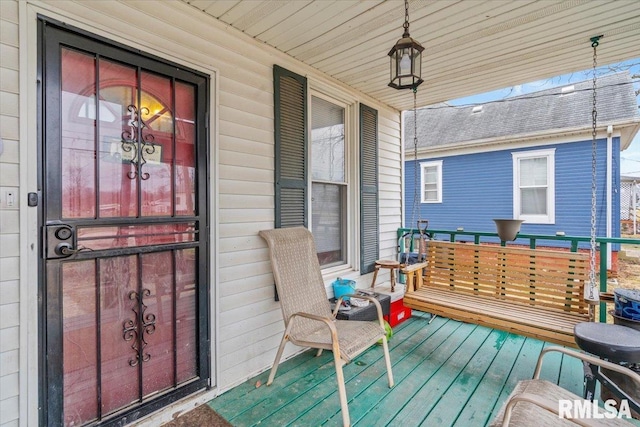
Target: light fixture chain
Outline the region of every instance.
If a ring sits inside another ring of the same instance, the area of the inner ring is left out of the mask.
[[[409,24],[409,9],[408,0],[405,0],[405,21],[403,26],[404,30],[408,32]]]

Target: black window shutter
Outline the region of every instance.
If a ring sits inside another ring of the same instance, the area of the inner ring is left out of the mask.
[[[375,262],[379,257],[379,210],[378,187],[378,111],[360,103],[360,217],[360,234],[361,238],[360,247],[360,268],[361,274],[371,273],[374,269]]]
[[[275,228],[280,228],[298,226],[307,226],[307,153],[308,149],[307,114],[307,83],[306,78],[274,64],[274,98],[275,120]]]

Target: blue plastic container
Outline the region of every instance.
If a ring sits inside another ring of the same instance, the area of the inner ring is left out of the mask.
[[[353,280],[337,278],[332,284],[335,298],[337,299],[344,295],[349,294],[354,294],[356,287],[356,282]],[[349,300],[351,297],[346,297],[342,300]]]
[[[635,321],[640,321],[640,291],[633,289],[614,289],[615,314],[618,316]]]

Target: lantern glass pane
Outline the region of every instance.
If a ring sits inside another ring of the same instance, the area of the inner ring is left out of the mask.
[[[400,75],[405,76],[412,74],[412,64],[413,60],[412,55],[411,48],[405,48],[400,51],[399,72]]]
[[[394,72],[395,68],[395,64],[394,55],[391,55],[390,58],[390,82],[393,82],[395,78],[395,74]]]

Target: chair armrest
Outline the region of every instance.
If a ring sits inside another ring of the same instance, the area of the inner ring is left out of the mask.
[[[313,320],[322,322],[326,324],[332,331],[336,331],[335,325],[333,319],[304,312],[297,312],[292,314],[289,318],[289,323],[296,317],[302,317]]]
[[[332,318],[315,315],[309,313],[301,312],[297,312],[292,314],[289,318],[285,332],[288,335],[293,323],[293,320],[297,317],[303,317],[312,320],[318,321],[324,323],[329,329],[331,334],[332,344],[332,350],[336,355],[340,356],[340,352],[338,335],[336,327],[333,319]]]
[[[558,402],[543,397],[535,394],[525,392],[512,396],[511,399],[507,402],[502,423],[503,427],[509,426],[511,419],[513,409],[518,402],[526,402],[537,406],[554,414],[559,415]],[[572,418],[570,421],[578,425],[589,427],[595,424],[588,419]]]
[[[381,327],[384,329],[384,323],[383,314],[380,302],[374,297],[369,296],[365,295],[353,294],[347,294],[349,295],[344,295],[339,298],[336,303],[336,307],[333,314],[335,318],[341,303],[344,296],[346,296],[360,299],[364,299],[374,303],[376,307],[379,322]]]
[[[557,347],[548,347],[542,350],[538,359],[533,379],[535,380],[539,378],[543,357],[550,352],[556,351],[576,358],[591,365],[599,367],[597,373],[593,373],[596,380],[597,380],[620,398],[627,399],[632,410],[640,413],[640,403],[635,396],[630,395],[630,393],[622,388],[617,382],[611,379],[606,373],[601,371],[601,368],[621,374],[632,380],[635,384],[635,388],[640,388],[640,375],[634,371],[628,368],[599,358],[588,354],[582,353],[562,347]],[[587,371],[587,367],[585,365],[585,375]]]
[[[568,355],[597,366],[626,375],[634,381],[640,387],[640,375],[630,369],[599,358],[588,354],[562,347],[554,346],[543,348],[539,356],[533,378],[534,379],[538,379],[541,371],[543,358],[548,352],[559,352]]]

